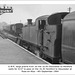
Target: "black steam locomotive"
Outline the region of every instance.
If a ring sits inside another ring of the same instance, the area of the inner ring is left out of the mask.
[[[5,27],[4,26],[4,30],[6,30],[10,32],[14,35],[15,34],[17,38],[15,39],[17,40],[16,43],[17,43],[23,47],[27,48],[27,49],[40,57],[44,59],[48,59],[48,61],[52,62],[50,63],[55,63],[64,62],[68,63],[72,62],[70,63],[75,63],[75,59],[74,61],[72,57],[71,56],[69,61],[69,55],[71,52],[70,53],[71,48],[75,47],[75,38],[74,40],[75,33],[75,29],[71,29],[70,31],[70,23],[73,27],[75,23],[74,19],[75,21],[74,13],[75,15],[75,12],[70,13],[66,12],[58,12],[60,13],[56,13],[51,15],[47,15],[41,16],[36,19],[34,23],[33,24],[32,19],[28,19],[28,21],[26,25],[21,24],[23,23],[14,24],[16,25],[11,25],[9,26],[9,30]],[[69,49],[69,53],[68,51]],[[14,34],[13,33],[14,31]]]

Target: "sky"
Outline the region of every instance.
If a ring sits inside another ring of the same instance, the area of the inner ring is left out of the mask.
[[[27,19],[33,19],[34,22],[36,18],[43,15],[50,15],[54,13],[61,12],[67,12],[69,7],[71,7],[71,12],[74,11],[75,11],[75,4],[12,4],[10,5],[11,4],[5,6],[12,6],[13,9],[13,13],[5,13],[1,15],[0,16],[0,22],[5,22],[9,24],[18,23],[19,22],[26,23],[27,21]],[[0,4],[1,8],[3,5],[4,4]]]

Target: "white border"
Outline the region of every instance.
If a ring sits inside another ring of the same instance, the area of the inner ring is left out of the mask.
[[[75,4],[75,1],[0,1],[0,4]]]
[[[65,0],[64,1],[17,1],[15,0],[15,1],[11,1],[11,0],[10,1],[7,0],[7,1],[0,1],[0,4],[75,4],[75,1],[65,1]],[[9,64],[4,64],[2,65],[0,64],[0,73],[1,75],[6,73],[7,72],[7,75],[9,74],[11,75],[11,74],[13,74],[12,72],[10,72],[7,70],[7,65],[9,65]],[[61,74],[60,73],[58,73],[59,75],[64,74],[64,75],[66,74],[69,75],[69,74],[71,75],[74,74],[75,75],[75,65],[72,65],[73,66],[73,71],[72,72],[68,72],[67,71],[65,72],[65,71],[61,72]],[[29,74],[21,73],[25,75],[28,75]],[[49,74],[49,75],[53,75],[53,74]],[[15,75],[17,74],[14,72]],[[57,73],[55,74],[54,75],[57,75]],[[1,74],[1,71],[2,71],[2,74]],[[38,73],[38,75],[41,75]],[[19,73],[17,73],[18,75]],[[47,75],[46,73],[45,75]],[[59,65],[60,66],[60,65]],[[65,73],[65,74],[64,74]],[[31,74],[30,74],[31,75]],[[33,74],[32,74],[33,75]]]

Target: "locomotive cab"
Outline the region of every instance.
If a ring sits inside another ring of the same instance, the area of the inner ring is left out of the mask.
[[[57,13],[50,16],[46,19],[47,22],[44,30],[42,36],[43,37],[41,41],[42,41],[41,47],[42,46],[43,47],[42,54],[41,54],[43,58],[47,58],[45,59],[49,58],[48,59],[51,63],[55,63],[55,64],[60,62],[62,59],[61,49],[62,35],[62,28],[61,19],[63,19],[65,15],[69,14],[65,12],[63,13]]]
[[[46,25],[46,21],[44,20],[39,20],[39,22],[38,20],[39,24],[38,27],[39,25],[39,30],[44,29],[45,25]]]

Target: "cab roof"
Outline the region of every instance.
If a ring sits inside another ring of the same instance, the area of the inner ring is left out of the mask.
[[[48,15],[45,15],[41,16],[35,19],[38,20],[45,20],[50,16]]]
[[[64,20],[75,20],[75,11],[70,13],[64,17]]]
[[[50,25],[61,24],[61,19],[62,19],[69,13],[67,12],[60,12],[53,14],[49,16],[47,20],[48,20],[48,24]]]

